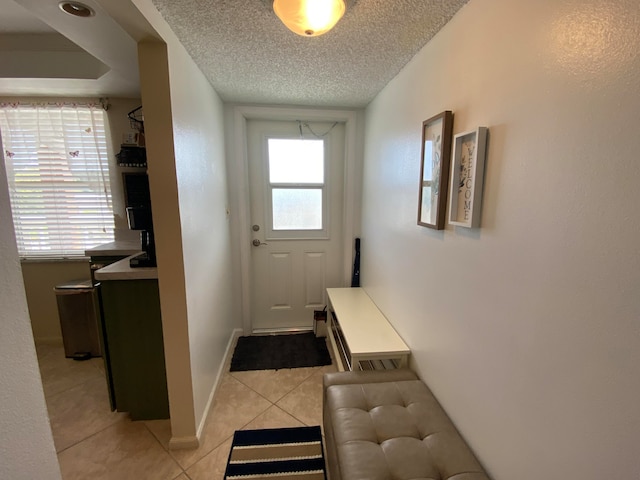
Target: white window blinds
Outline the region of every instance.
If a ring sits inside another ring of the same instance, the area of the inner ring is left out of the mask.
[[[71,104],[0,104],[0,126],[18,248],[21,258],[60,258],[84,255],[84,250],[102,243],[113,241],[114,220],[109,180],[104,110],[98,103],[81,105]]]

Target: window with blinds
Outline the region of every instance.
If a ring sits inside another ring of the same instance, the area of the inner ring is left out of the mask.
[[[100,105],[52,104],[0,104],[0,127],[18,249],[22,258],[64,258],[84,255],[85,249],[113,240],[114,221],[109,179],[107,148],[105,129],[105,113]]]

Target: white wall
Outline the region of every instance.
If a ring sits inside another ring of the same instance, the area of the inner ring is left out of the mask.
[[[0,430],[2,437],[0,444],[0,479],[33,479],[52,480],[61,478],[47,412],[30,323],[20,265],[11,216],[10,203],[3,156],[0,151],[0,217],[2,226],[0,233],[0,310],[0,388]]]
[[[640,295],[639,217],[640,139],[640,10],[636,1],[471,0],[368,107],[364,174],[362,264],[363,284],[412,349],[413,364],[447,410],[495,480],[637,478],[640,467],[640,406]],[[455,111],[454,134],[483,125],[490,129],[481,229],[475,230],[447,227],[443,233],[416,226],[421,121],[446,109]]]
[[[170,406],[173,446],[188,446],[204,424],[207,409],[223,365],[224,356],[238,319],[232,315],[233,295],[231,277],[231,252],[229,226],[226,212],[227,201],[222,102],[149,0],[139,0],[135,4],[167,43],[141,43],[139,47],[142,95],[148,156],[150,186],[158,260],[158,266]]]
[[[217,94],[181,46],[169,44],[169,61],[171,80],[171,93],[176,163],[182,230],[189,322],[190,344],[197,418],[201,418],[233,329],[240,327],[239,319],[232,314],[233,297],[232,292],[231,252],[226,179],[223,106]]]

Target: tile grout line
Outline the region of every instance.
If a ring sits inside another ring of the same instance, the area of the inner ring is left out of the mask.
[[[251,423],[271,409],[275,407],[280,411],[289,416],[302,425],[310,425],[296,415],[277,403],[280,402],[316,375],[322,374],[323,366],[312,367],[310,372],[302,377],[299,381],[296,381],[294,386],[275,400],[270,399],[242,380],[234,375],[235,372],[227,370],[226,373],[235,381],[257,395],[267,403],[266,407],[237,429],[240,430],[245,429]],[[143,421],[146,432],[151,435],[160,446],[162,451],[170,457],[175,465],[177,465],[180,472],[173,480],[177,480],[181,478],[192,480],[192,476],[187,473],[187,470],[195,465],[204,458],[233,438],[233,434],[229,435],[206,452],[202,452],[203,456],[191,464],[183,466],[174,456],[169,448],[165,446],[161,440],[154,432],[149,424]],[[113,427],[119,422],[127,420],[122,417],[116,418],[107,425],[55,453],[59,456],[68,450],[81,444]],[[53,398],[64,393],[79,387],[85,387],[91,382],[97,380],[98,376],[96,374],[95,378],[89,378],[49,396],[49,398]],[[93,373],[98,373],[100,377],[104,377],[104,373],[100,368],[99,363],[94,361],[91,365]],[[257,371],[260,372],[269,372],[269,370]],[[332,364],[335,364],[332,357]]]
[[[228,373],[237,381],[251,390],[274,405],[288,395],[297,388],[310,378],[318,372],[316,371],[311,372],[308,376],[304,378],[296,385],[290,390],[277,399],[278,400],[273,401],[267,398],[259,392],[249,385],[244,382],[239,378],[232,374],[234,373],[230,371]],[[277,370],[253,370],[257,372],[268,371],[279,371]],[[311,368],[318,369],[322,367],[313,367]]]
[[[74,385],[54,393],[49,393],[48,395],[45,391],[45,400],[53,399],[56,397],[69,392],[69,391],[79,387],[84,387],[88,383],[94,381],[101,380],[105,380],[102,378],[95,377],[97,378],[90,378],[83,381]]]
[[[41,381],[43,384],[43,390],[45,394],[45,399],[53,398],[61,394],[78,387],[86,385],[86,383],[102,378],[102,379],[106,378],[104,371],[100,370],[100,367],[93,364],[96,362],[89,363],[95,371],[94,373],[99,374],[99,376],[88,378],[84,380],[69,386],[61,390],[54,393],[47,393],[46,390],[50,390],[51,387],[46,388],[44,378],[46,377],[43,373],[43,367],[40,363],[40,361],[45,359],[38,358],[38,362],[41,379]],[[65,365],[65,370],[67,370],[67,366]],[[73,360],[64,358],[66,360]]]
[[[163,442],[157,437],[155,433],[151,430],[146,421],[142,421],[145,428],[156,442],[160,445],[161,448],[168,456],[180,469],[182,473],[177,475],[174,480],[178,478],[181,474],[185,474],[189,478],[186,472],[186,469],[182,467],[182,466],[174,456],[172,455],[170,450],[164,446]]]
[[[242,385],[249,389],[253,392],[273,405],[275,405],[275,403],[279,401],[287,395],[292,391],[299,386],[300,385],[298,385],[288,392],[283,395],[277,400],[275,402],[269,399],[259,392],[254,389],[250,386],[243,382],[239,379],[234,376],[231,376]]]
[[[190,464],[185,467],[180,466],[186,474],[186,470],[192,467],[208,455],[221,446],[229,439],[233,437],[233,434],[231,434],[213,447],[206,451],[202,457]],[[271,404],[268,407],[253,418],[247,423],[240,428],[243,428],[271,408],[275,404],[251,388],[232,375],[230,376],[239,383],[252,391]],[[179,462],[175,458],[170,450],[165,449],[178,464]],[[215,397],[212,403],[212,407],[215,402]],[[207,422],[211,421],[207,417]],[[206,430],[206,425],[205,427],[202,431]],[[210,411],[208,415],[212,413]]]
[[[56,452],[58,456],[59,455],[64,452],[97,435],[103,432],[112,427],[117,423],[123,421],[122,419],[119,419],[102,428],[90,434],[84,438],[68,446],[61,450]]]

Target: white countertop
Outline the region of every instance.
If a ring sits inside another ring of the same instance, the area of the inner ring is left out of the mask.
[[[129,262],[130,259],[141,253],[138,248],[137,254],[118,261],[100,269],[96,270],[94,274],[96,279],[100,281],[119,280],[138,280],[157,279],[158,277],[156,267],[141,267],[131,268]]]
[[[122,241],[114,241],[85,250],[85,256],[89,257],[94,256],[104,256],[133,255],[141,252],[141,246],[140,242]]]

